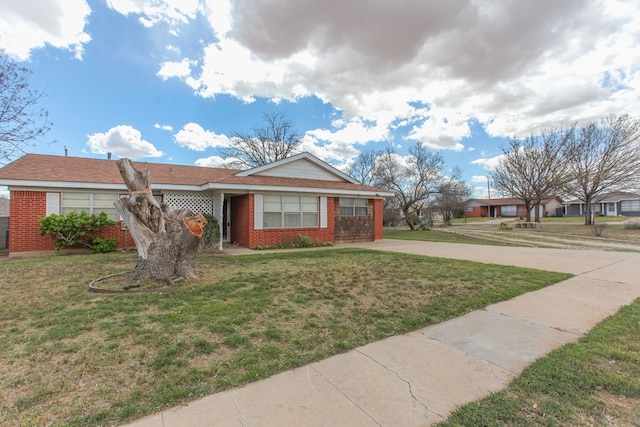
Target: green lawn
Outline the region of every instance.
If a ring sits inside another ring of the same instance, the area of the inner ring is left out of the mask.
[[[576,343],[566,345],[533,363],[503,391],[495,393],[484,399],[466,405],[454,412],[445,423],[440,423],[440,427],[453,426],[640,426],[640,340],[638,334],[640,327],[640,299],[631,305],[623,308],[618,313],[602,322]]]
[[[208,394],[228,389],[330,356],[379,339],[430,325],[565,279],[568,275],[527,269],[357,249],[326,250],[233,256],[200,254],[196,266],[202,273],[198,280],[180,281],[174,293],[96,295],[87,291],[87,284],[96,278],[134,268],[136,255],[131,253],[63,256],[0,261],[0,329],[4,332],[0,344],[0,426],[38,426],[43,425],[94,426],[120,424]]]

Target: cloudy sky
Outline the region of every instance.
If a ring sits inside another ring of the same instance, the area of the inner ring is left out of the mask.
[[[33,70],[30,86],[47,94],[40,104],[49,111],[53,129],[34,152],[63,155],[66,147],[70,155],[90,157],[127,157],[156,162],[211,166],[220,164],[218,148],[227,145],[231,135],[261,124],[263,113],[279,112],[290,118],[303,136],[303,149],[342,168],[362,151],[393,146],[403,155],[417,140],[442,153],[448,168],[459,167],[480,197],[486,189],[486,169],[500,152],[508,137],[519,137],[579,121],[593,120],[611,113],[640,114],[640,3],[635,0],[295,0],[0,0],[0,47],[17,62]]]

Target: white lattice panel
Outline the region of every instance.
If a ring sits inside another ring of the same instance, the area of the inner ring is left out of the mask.
[[[207,214],[212,214],[213,208],[212,197],[208,194],[180,192],[182,193],[164,193],[164,203],[165,203],[173,207],[186,208],[190,209],[192,212],[197,213],[201,212]]]

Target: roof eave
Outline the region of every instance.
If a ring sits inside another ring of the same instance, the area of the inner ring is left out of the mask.
[[[318,194],[325,194],[379,198],[392,197],[393,193],[381,191],[350,189],[330,189],[322,187],[281,186],[265,185],[252,185],[230,184],[210,183],[202,186],[201,190],[212,190],[252,192],[288,192]]]

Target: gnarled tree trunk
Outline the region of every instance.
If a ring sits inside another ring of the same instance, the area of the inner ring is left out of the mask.
[[[174,277],[196,278],[195,259],[202,231],[207,222],[201,213],[195,214],[188,209],[174,209],[165,204],[159,205],[153,196],[150,187],[150,172],[146,169],[139,171],[134,169],[129,159],[120,159],[116,163],[124,182],[129,190],[129,197],[121,199],[115,203],[117,210],[124,219],[135,242],[138,253],[137,264],[131,276],[135,280],[158,279],[171,281]]]

